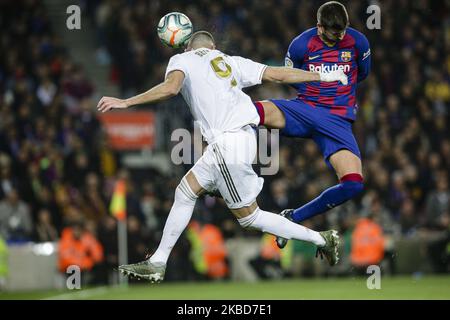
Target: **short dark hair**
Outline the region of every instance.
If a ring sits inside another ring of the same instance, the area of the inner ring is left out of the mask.
[[[196,45],[198,43],[203,43],[210,42],[215,45],[215,41],[214,38],[211,33],[201,30],[203,31],[198,31],[193,34],[190,39],[188,45],[192,47]]]
[[[317,12],[317,22],[321,25],[326,29],[330,29],[338,31],[344,30],[348,26],[349,22],[348,14],[346,9],[344,5],[336,1],[329,1],[320,6]]]

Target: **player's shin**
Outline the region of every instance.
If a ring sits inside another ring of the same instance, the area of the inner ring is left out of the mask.
[[[354,173],[356,174],[348,174],[341,178],[340,184],[329,188],[324,191],[316,198],[299,208],[295,209],[291,216],[293,221],[299,223],[316,215],[327,211],[357,196],[363,191],[364,185],[362,175]]]
[[[181,234],[187,226],[192,216],[196,201],[198,197],[191,189],[185,178],[183,178],[176,189],[174,202],[171,209],[165,224],[161,241],[155,253],[149,259],[151,263],[159,262],[166,263],[173,247]]]
[[[318,232],[292,222],[282,216],[269,212],[257,208],[253,213],[245,217],[238,219],[238,223],[245,228],[252,228],[288,239],[293,239],[305,241],[313,243],[319,246],[323,246],[326,242]]]

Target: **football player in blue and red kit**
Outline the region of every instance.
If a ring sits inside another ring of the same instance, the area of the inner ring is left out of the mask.
[[[346,8],[339,2],[331,1],[322,5],[317,11],[317,26],[302,33],[291,42],[286,57],[286,65],[309,71],[329,72],[340,68],[348,75],[348,86],[337,82],[311,82],[294,85],[298,92],[297,98],[290,100],[273,100],[254,102],[260,116],[260,124],[270,128],[281,129],[281,134],[292,137],[311,138],[317,143],[328,166],[334,169],[339,180],[338,184],[325,190],[316,198],[299,208],[283,210],[280,214],[295,222],[299,223],[345,202],[361,193],[363,189],[363,182],[361,156],[358,146],[352,131],[352,124],[356,117],[358,108],[355,97],[357,84],[366,78],[370,70],[371,57],[368,40],[363,34],[350,27]],[[288,240],[278,237],[277,244],[282,249]]]

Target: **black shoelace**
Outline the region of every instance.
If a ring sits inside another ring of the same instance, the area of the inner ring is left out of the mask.
[[[315,256],[316,258],[320,255],[321,260],[323,260],[323,251],[319,248],[317,248]]]

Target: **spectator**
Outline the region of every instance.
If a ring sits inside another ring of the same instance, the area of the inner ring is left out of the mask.
[[[356,224],[355,228],[352,235],[351,254],[351,262],[357,272],[365,275],[366,269],[369,265],[376,265],[380,263],[384,256],[384,238],[382,229],[370,216],[368,217],[359,219]]]
[[[117,267],[119,263],[118,258],[118,242],[117,225],[116,221],[113,217],[108,215],[102,219],[98,228],[98,239],[104,249],[104,262],[100,268],[104,278],[104,283],[113,283],[116,273],[112,270]]]
[[[63,230],[59,244],[59,259],[58,263],[60,272],[65,274],[68,267],[74,265],[79,267],[82,273],[81,279],[86,284],[91,282],[95,272],[94,270],[103,260],[103,249],[101,245],[91,232],[87,231],[83,222],[79,220]]]
[[[38,213],[38,217],[36,225],[36,236],[35,238],[37,242],[53,242],[58,240],[58,233],[56,228],[53,224],[50,213],[48,209],[41,209]]]
[[[16,189],[17,187],[17,181],[12,177],[12,173],[10,163],[10,158],[5,154],[1,154],[0,157],[0,200],[4,198],[5,198],[6,194],[10,192],[12,189]]]
[[[57,91],[57,87],[53,84],[49,78],[45,78],[42,83],[38,88],[36,94],[40,101],[42,105],[47,106],[51,104]]]
[[[31,239],[33,228],[32,221],[28,206],[20,199],[16,190],[12,189],[7,195],[5,200],[0,202],[0,218],[1,236],[8,241],[26,241]]]
[[[86,175],[86,179],[83,194],[83,212],[86,219],[91,220],[98,222],[108,214],[107,209],[105,204],[106,202],[102,195],[100,191],[100,181],[98,175],[95,173],[91,172]]]
[[[155,211],[158,204],[158,200],[155,194],[153,185],[148,182],[143,185],[143,193],[141,197],[140,204],[141,210],[143,214],[145,220],[145,224],[148,229],[152,231],[156,231],[159,226]]]
[[[362,209],[363,216],[369,216],[373,217],[374,222],[381,226],[384,234],[388,234],[395,237],[399,235],[400,231],[393,217],[387,209],[387,208],[383,206],[382,201],[379,197],[377,193],[372,193],[368,192],[363,200],[363,211]]]
[[[66,102],[68,107],[68,111],[73,114],[77,114],[81,111],[78,102],[85,98],[90,96],[93,92],[93,87],[89,80],[87,79],[83,69],[79,64],[74,66],[68,66],[68,67],[65,73],[65,79],[63,79],[63,86],[64,92],[66,96]]]
[[[406,199],[406,200],[402,202],[400,210],[400,224],[402,232],[405,235],[411,235],[415,232],[418,225],[418,220],[416,216],[416,211],[414,206],[414,202],[410,199]]]
[[[150,239],[144,235],[145,233],[137,217],[133,216],[127,216],[128,238],[128,259],[131,261],[140,261],[145,257],[147,249],[150,244]]]
[[[211,279],[224,279],[228,274],[228,266],[226,260],[227,252],[220,229],[211,224],[202,224],[197,221],[192,221],[189,226],[189,238],[193,245],[193,255],[195,255],[194,262],[197,268],[197,271],[204,274]]]
[[[441,230],[447,230],[450,225],[450,191],[448,185],[448,180],[446,176],[440,176],[436,183],[436,188],[431,192],[429,194],[427,198],[426,203],[427,224],[429,228]]]

